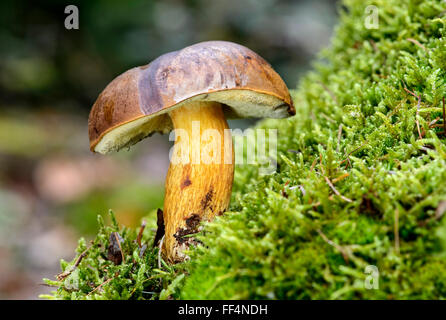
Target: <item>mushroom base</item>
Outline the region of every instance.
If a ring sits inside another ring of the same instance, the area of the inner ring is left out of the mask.
[[[163,242],[163,255],[169,262],[180,262],[187,258],[183,251],[193,244],[198,243],[192,235],[199,231],[201,221],[210,221],[217,215],[221,215],[228,207],[230,201],[234,172],[234,155],[231,136],[228,125],[224,116],[221,104],[214,102],[194,102],[169,112],[174,127],[175,143],[171,157],[171,162],[166,178],[164,208],[165,236]]]

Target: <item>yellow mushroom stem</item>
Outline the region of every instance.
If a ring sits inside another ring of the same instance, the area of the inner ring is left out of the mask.
[[[223,113],[221,104],[213,102],[193,102],[169,113],[174,126],[175,142],[170,159],[170,166],[166,177],[164,207],[165,236],[163,242],[163,256],[171,262],[178,262],[187,258],[183,251],[196,243],[192,235],[197,232],[201,221],[210,221],[217,215],[221,215],[228,207],[230,201],[234,172],[234,155],[231,134],[226,120]]]

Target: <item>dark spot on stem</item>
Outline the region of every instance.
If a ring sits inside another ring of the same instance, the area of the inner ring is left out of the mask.
[[[181,184],[181,188],[182,190],[187,187],[191,185],[192,183],[190,179],[189,180],[189,176],[187,176],[183,181]]]
[[[186,219],[186,227],[191,230],[195,230],[198,228],[200,221],[201,220],[199,215],[195,213],[194,213]]]
[[[203,210],[204,210],[209,207],[211,202],[213,198],[214,192],[212,186],[209,191],[208,191],[203,199],[202,198],[201,205]]]
[[[189,235],[194,234],[198,232],[198,228],[200,224],[201,218],[199,214],[194,213],[190,215],[190,216],[186,218],[186,226],[182,228],[178,228],[176,233],[174,235],[175,238],[179,244],[188,244],[197,243],[197,240],[192,237],[186,237]]]

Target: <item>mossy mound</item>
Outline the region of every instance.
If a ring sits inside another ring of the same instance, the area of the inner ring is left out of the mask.
[[[57,289],[50,295],[41,295],[40,298],[51,299],[80,300],[117,300],[140,299],[166,299],[174,296],[177,288],[184,276],[183,265],[168,265],[160,258],[158,248],[153,247],[155,215],[149,215],[138,231],[119,226],[112,211],[110,211],[111,226],[106,226],[101,216],[98,216],[99,231],[95,239],[88,244],[84,238],[80,239],[76,251],[77,257],[70,262],[61,261],[62,272],[56,276],[56,280],[44,279],[46,284]]]
[[[136,264],[129,258],[127,274],[121,273],[119,281],[111,280],[94,298],[159,298],[158,293],[144,297],[146,290],[165,290],[162,296],[190,299],[431,299],[446,298],[446,221],[443,217],[446,210],[446,146],[443,99],[446,93],[446,2],[438,0],[385,0],[379,1],[345,0],[340,8],[340,21],[329,49],[323,52],[315,70],[303,78],[298,89],[292,93],[298,114],[291,119],[263,121],[257,128],[278,128],[278,173],[261,176],[256,166],[239,166],[236,171],[231,211],[207,226],[200,239],[205,244],[192,250],[190,262],[161,270],[157,266],[157,249],[150,250],[138,260],[138,254],[133,254]],[[94,256],[90,263],[95,282],[81,294],[69,293],[59,286],[57,298],[82,298],[95,286],[105,281]],[[379,13],[379,29],[366,29],[367,5],[375,5]],[[378,288],[367,289],[370,279],[370,266],[377,272],[373,282]],[[165,277],[164,284],[147,285],[151,279]],[[135,237],[127,233],[124,237],[136,248]],[[80,275],[88,268],[86,263],[78,266]]]
[[[259,176],[256,168],[248,166],[236,172],[233,211],[208,227],[209,233],[201,239],[208,248],[199,248],[193,258],[181,297],[186,299],[269,298],[279,299],[428,298],[446,298],[446,270],[445,247],[446,225],[441,218],[446,208],[446,151],[444,127],[434,125],[443,123],[442,100],[446,93],[446,4],[442,1],[373,1],[351,0],[344,3],[331,48],[322,53],[322,59],[313,72],[302,79],[298,90],[292,93],[298,115],[288,120],[265,121],[258,128],[278,128],[279,172],[269,176]],[[369,30],[365,28],[366,7],[372,3],[379,9],[379,28]],[[379,272],[379,290],[370,290],[365,287],[368,265],[375,265]],[[410,92],[421,98],[417,112],[418,100]]]

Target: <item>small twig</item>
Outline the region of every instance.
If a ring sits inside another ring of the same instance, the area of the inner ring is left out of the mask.
[[[103,286],[115,278],[113,277],[111,278],[110,278],[105,281],[91,291],[86,295],[88,296],[94,292],[99,289]]]
[[[412,91],[411,91],[408,89],[407,88],[404,82],[404,88],[403,89],[407,92],[415,97],[419,98],[418,97],[418,95],[417,95]]]
[[[407,38],[406,40],[416,45],[426,51],[427,51],[426,47],[423,45],[418,41],[412,38]]]
[[[143,220],[142,224],[139,231],[137,238],[137,242],[140,249],[142,247],[141,242],[142,237],[144,229],[145,229],[146,225],[146,220]]]
[[[161,252],[163,243],[165,236],[164,234],[160,240],[159,244],[158,257],[158,269],[162,270],[161,269]],[[160,278],[159,281],[160,285],[163,286],[163,278]]]
[[[159,245],[158,256],[158,267],[161,271],[161,252],[164,239],[165,235],[164,237],[164,234],[160,241]]]
[[[344,259],[347,264],[349,263],[348,255],[344,248],[331,240],[319,229],[317,229],[318,234],[323,238],[323,240],[336,249],[341,253]]]
[[[347,154],[346,159],[342,160],[340,163],[340,165],[344,163],[344,162],[348,162],[350,165],[351,166],[350,160],[349,158],[352,154],[360,149],[368,143],[368,141],[365,141],[364,143]]]
[[[347,163],[345,167],[347,170],[348,166],[352,167],[352,165],[349,156],[347,159]]]
[[[74,265],[67,271],[65,271],[57,275],[56,278],[60,281],[61,281],[70,275],[78,266],[81,262],[84,257],[86,256],[87,252],[91,247],[89,247],[84,251],[82,252],[76,260]]]
[[[316,159],[314,159],[310,168],[310,172],[312,172],[313,171],[315,166],[317,162],[317,157],[314,158]]]
[[[347,202],[353,202],[352,200],[340,194],[339,192],[334,186],[328,177],[324,176],[324,178],[327,183],[336,195],[340,197],[342,199]]]
[[[332,182],[333,184],[346,178],[351,174],[347,173],[349,172],[345,173],[342,175],[332,180]]]
[[[399,232],[399,212],[398,207],[395,212],[394,219],[394,230],[395,246],[395,250],[398,255],[400,253],[400,249]]]

